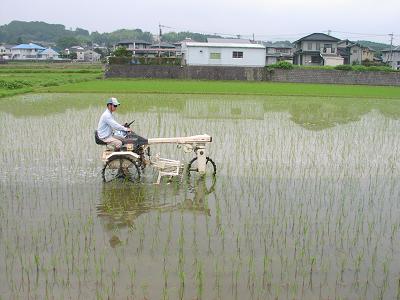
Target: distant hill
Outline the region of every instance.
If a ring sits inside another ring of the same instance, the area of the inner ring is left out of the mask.
[[[64,25],[58,24],[49,24],[45,22],[35,21],[30,22],[20,21],[13,21],[8,24],[0,26],[0,43],[16,44],[32,42],[33,41],[38,42],[55,43],[59,49],[67,48],[76,45],[90,44],[95,43],[101,45],[111,46],[122,40],[143,40],[151,43],[154,42],[151,32],[144,32],[140,29],[122,29],[107,33],[100,33],[96,31],[91,33],[87,30],[80,28],[73,30],[66,29]],[[186,38],[191,38],[192,40],[201,42],[206,41],[208,37],[220,37],[213,35],[206,35],[198,33],[188,32],[169,32],[162,35],[162,40],[171,43],[180,41]]]
[[[140,29],[121,29],[108,33],[90,32],[87,30],[80,28],[73,30],[66,29],[64,25],[60,24],[49,24],[45,22],[37,21],[26,22],[24,21],[13,21],[8,24],[0,26],[0,43],[15,44],[33,42],[53,43],[60,49],[62,49],[76,45],[90,45],[94,43],[107,46],[111,46],[122,40],[143,40],[151,43],[154,42],[153,35],[149,32],[145,32]],[[190,38],[195,41],[202,42],[206,42],[208,37],[221,38],[219,35],[210,35],[186,31],[184,32],[169,32],[162,35],[162,41],[173,43],[180,41],[186,38]],[[372,41],[356,41],[365,46],[367,46],[379,52],[390,47],[388,44],[371,42]],[[291,46],[291,41],[280,41],[278,42],[265,42],[269,44],[276,46]]]
[[[379,43],[368,41],[362,40],[360,40],[356,42],[364,46],[369,47],[378,52],[381,52],[382,50],[390,48],[390,44]]]
[[[139,39],[152,42],[152,34],[149,32],[144,32],[140,29],[135,29],[131,30],[125,29],[118,30],[110,33],[101,33],[95,32],[89,33],[89,31],[78,27],[76,30],[67,30],[64,25],[58,24],[49,24],[44,22],[34,21],[30,22],[20,21],[13,21],[8,24],[0,26],[0,43],[5,43],[14,44],[25,43],[33,41],[42,42],[51,42],[56,43],[59,48],[63,48],[81,44],[90,44],[95,43],[108,46],[112,45],[120,40],[127,39]]]
[[[168,42],[173,43],[181,41],[187,38],[189,38],[195,41],[200,42],[207,42],[207,38],[221,38],[221,36],[215,35],[209,35],[197,33],[189,32],[190,31],[187,31],[183,32],[169,32],[162,35],[162,40]]]
[[[0,26],[0,42],[12,43],[15,44],[19,42],[39,41],[50,42],[55,42],[58,38],[67,36],[69,37],[76,36],[88,37],[90,33],[86,30],[78,28],[75,31],[67,30],[64,25],[58,24],[48,24],[44,22],[36,22],[13,21],[6,25]]]

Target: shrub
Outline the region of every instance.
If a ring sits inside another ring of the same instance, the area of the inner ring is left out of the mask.
[[[351,65],[338,65],[333,68],[337,70],[351,71],[353,69]]]
[[[270,68],[280,69],[284,69],[289,70],[294,68],[294,65],[291,63],[285,61],[281,61],[275,64],[267,66]]]
[[[127,64],[131,63],[132,58],[130,57],[117,57],[113,56],[108,58],[108,63],[111,64]]]
[[[396,71],[391,68],[387,66],[371,66],[369,67],[361,65],[355,65],[357,66],[353,66],[353,70],[356,71],[364,72],[365,71],[376,71],[387,72],[391,72]]]
[[[128,50],[124,47],[119,47],[115,49],[112,54],[114,55],[112,56],[119,57],[130,57],[132,56],[132,52]]]
[[[32,86],[32,83],[29,82],[24,80],[12,80],[10,81],[0,80],[0,88],[9,89],[17,89],[29,86]]]

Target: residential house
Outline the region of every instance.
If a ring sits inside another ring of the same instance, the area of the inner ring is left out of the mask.
[[[50,48],[48,48],[38,53],[38,59],[49,60],[56,60],[60,59],[59,57],[59,53],[54,50]]]
[[[266,65],[276,64],[277,62],[282,61],[287,61],[291,63],[293,62],[293,47],[283,43],[274,43],[266,42],[268,43],[263,43],[266,48]]]
[[[38,59],[38,54],[47,48],[31,43],[28,44],[22,44],[15,46],[11,48],[11,55],[12,59],[25,60],[34,59]]]
[[[12,55],[11,49],[16,45],[12,45],[2,44],[4,45],[0,45],[0,58],[4,59],[5,60],[11,59]]]
[[[177,55],[177,49],[175,45],[165,42],[160,42],[160,41],[155,43],[150,46],[150,50],[153,51],[153,55],[158,56],[176,57]],[[179,49],[179,53],[181,53],[181,49]]]
[[[88,50],[84,52],[84,61],[89,62],[96,62],[100,61],[101,55],[98,53],[92,50]]]
[[[343,40],[338,43],[338,54],[344,58],[344,64],[360,64],[364,61],[373,61],[374,59],[375,50],[372,49],[355,42],[349,41],[348,39],[344,40]]]
[[[64,49],[64,52],[69,55],[75,53],[76,55],[76,60],[79,61],[84,61],[84,55],[85,49],[81,46],[72,46],[72,47]]]
[[[334,66],[338,65],[342,65],[344,59],[338,54],[337,47],[338,43],[340,40],[332,36],[321,33],[313,33],[298,40],[294,42],[294,51],[293,63],[297,65],[316,66],[323,65]]]
[[[127,50],[132,51],[132,55],[137,56],[143,56],[147,54],[148,53],[147,49],[149,49],[151,45],[149,42],[141,40],[123,40],[114,45],[114,50],[119,47],[125,47]]]
[[[191,65],[226,66],[236,66],[259,67],[264,67],[266,57],[265,46],[260,44],[246,43],[221,43],[187,42],[182,45],[182,64]]]
[[[78,46],[73,46],[69,48],[69,53],[67,54],[71,53],[75,53],[79,51],[83,51],[85,50],[84,47],[80,46],[76,45]]]
[[[252,42],[248,39],[232,38],[207,38],[207,42],[210,43],[223,43],[240,44],[249,44]]]
[[[383,62],[388,64],[395,70],[400,70],[400,46],[398,46],[390,49],[388,49],[382,50],[382,54]]]

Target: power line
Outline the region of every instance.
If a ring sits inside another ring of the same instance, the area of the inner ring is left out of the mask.
[[[212,32],[205,31],[199,30],[195,30],[193,31],[202,34],[211,35],[218,35],[224,37],[231,37],[236,38],[239,36],[243,38],[244,37],[251,39],[262,39],[297,38],[305,35],[309,35],[311,32],[303,33],[305,32],[299,33],[291,33],[273,34],[241,33]],[[321,32],[327,32],[329,36],[332,33],[352,35],[352,38],[375,37],[387,37],[389,33],[368,33],[352,32],[332,30],[328,29]],[[188,29],[184,29],[175,27],[164,26],[167,28],[182,31],[180,32],[189,31]],[[394,39],[395,38],[400,37],[400,33],[392,33]]]

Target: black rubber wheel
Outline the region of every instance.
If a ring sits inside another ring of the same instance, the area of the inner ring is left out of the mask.
[[[206,158],[206,172],[204,175],[208,176],[211,175],[215,176],[216,174],[216,165],[211,158],[207,157]],[[189,176],[191,172],[198,172],[197,159],[197,157],[195,157],[189,162],[188,167],[188,169],[187,169]]]
[[[213,192],[215,188],[216,178],[216,165],[213,160],[206,156],[206,170],[205,174],[200,174],[198,171],[197,160],[197,156],[189,162],[187,170],[187,177],[186,182],[191,192],[203,195],[204,196],[209,194]]]
[[[115,156],[108,161],[104,167],[102,171],[103,181],[105,182],[109,182],[114,180],[118,180],[122,181],[127,180],[134,182],[138,181],[140,178],[140,172],[139,168],[137,164],[134,160],[129,157],[125,156]]]

